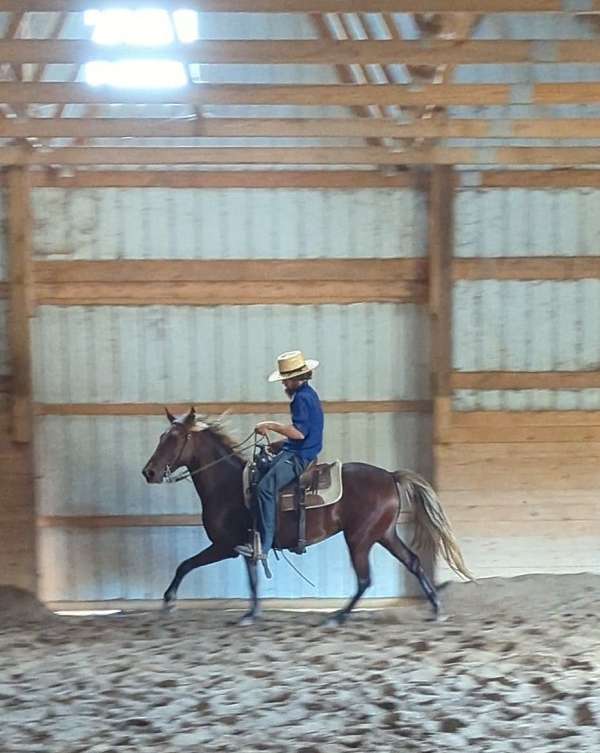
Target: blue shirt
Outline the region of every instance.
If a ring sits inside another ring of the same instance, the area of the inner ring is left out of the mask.
[[[316,391],[305,381],[295,392],[290,405],[292,423],[303,435],[305,439],[299,440],[288,439],[282,449],[295,453],[305,461],[309,462],[315,459],[322,448],[324,419],[320,400]]]

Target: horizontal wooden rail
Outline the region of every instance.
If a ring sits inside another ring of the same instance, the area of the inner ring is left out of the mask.
[[[156,187],[179,189],[252,188],[295,189],[324,189],[351,190],[367,188],[410,188],[426,190],[428,177],[419,170],[405,169],[390,175],[376,169],[280,170],[204,170],[150,169],[102,170],[74,168],[68,173],[44,169],[32,170],[31,181],[33,187],[60,187],[69,189],[88,188],[133,188]],[[540,170],[506,169],[480,172],[465,170],[463,181],[457,188],[463,190],[521,187],[543,189],[568,188],[600,188],[600,169],[555,168]],[[0,172],[0,186],[4,178]]]
[[[256,137],[293,138],[415,138],[432,139],[483,138],[487,139],[524,138],[538,139],[545,138],[591,139],[600,137],[600,121],[589,118],[491,119],[454,119],[443,121],[429,120],[401,122],[385,118],[209,118],[104,118],[37,118],[0,120],[0,138],[112,138],[125,137],[148,138],[242,138]]]
[[[390,39],[380,40],[327,39],[211,40],[204,39],[193,43],[166,45],[151,51],[152,58],[170,58],[189,63],[208,64],[292,64],[297,65],[402,64],[425,65],[567,63],[600,63],[600,49],[595,40],[518,40],[496,39],[455,41],[447,39],[405,40]],[[32,64],[82,64],[90,60],[147,59],[148,49],[117,45],[103,47],[100,54],[97,46],[87,39],[0,39],[0,59],[13,65]]]
[[[492,148],[432,147],[388,149],[384,147],[204,147],[61,147],[30,151],[17,147],[6,146],[0,152],[0,165],[131,165],[267,165],[388,165],[393,166],[416,165],[495,165],[499,164],[512,165],[600,165],[600,147],[504,147]]]
[[[138,416],[163,415],[166,403],[35,403],[34,408],[36,415],[60,416]],[[286,402],[215,402],[207,403],[190,399],[186,402],[172,403],[168,404],[169,410],[176,415],[186,413],[192,404],[198,413],[208,415],[220,415],[227,411],[234,415],[253,415],[262,414],[267,415],[288,414],[290,405]],[[401,412],[424,413],[431,413],[431,402],[426,400],[330,401],[324,400],[323,407],[326,414],[376,413],[397,413]]]
[[[377,259],[333,260],[315,259],[300,261],[267,260],[227,261],[117,261],[95,262],[36,262],[34,266],[35,294],[37,303],[60,305],[220,305],[245,305],[271,303],[304,304],[373,302],[425,302],[427,293],[426,262],[422,259]]]
[[[180,527],[199,526],[203,525],[201,514],[163,515],[159,514],[149,515],[91,515],[45,515],[37,517],[36,524],[38,528],[80,528],[89,529],[135,527]],[[398,523],[403,524],[411,522],[413,518],[411,513],[403,512],[399,514]]]
[[[459,189],[467,190],[475,186],[479,188],[511,188],[515,187],[535,189],[570,188],[600,188],[600,169],[583,169],[561,168],[559,169],[535,170],[491,170],[478,173],[466,173],[465,182]]]
[[[600,388],[600,371],[541,371],[537,372],[515,371],[482,371],[478,372],[454,371],[451,379],[453,389],[482,390],[523,390],[527,389],[550,390]]]
[[[201,12],[286,13],[412,13],[570,13],[579,10],[600,12],[600,1],[588,0],[577,2],[570,0],[186,0],[185,7],[195,9]],[[88,0],[0,0],[0,12],[34,12],[83,11],[90,7]],[[183,6],[181,0],[122,0],[118,7],[156,7],[177,9]],[[94,8],[114,7],[114,0],[94,0]]]
[[[502,280],[551,280],[558,281],[600,278],[600,255],[594,256],[577,257],[573,256],[516,257],[468,258],[456,258],[453,262],[453,276],[455,280],[483,280],[487,279]]]
[[[570,410],[561,411],[555,410],[523,411],[512,410],[500,411],[494,410],[486,411],[479,410],[477,411],[456,411],[452,413],[451,424],[453,428],[484,428],[492,426],[500,428],[545,427],[600,427],[600,411]]]
[[[74,188],[115,187],[132,188],[157,187],[179,189],[254,188],[289,189],[321,189],[352,190],[368,188],[411,188],[426,189],[426,176],[409,170],[387,175],[377,170],[302,170],[298,171],[278,170],[251,170],[247,171],[231,170],[208,171],[133,169],[129,170],[76,170],[70,175],[62,175],[55,171],[32,171],[32,183],[33,187],[53,187]]]

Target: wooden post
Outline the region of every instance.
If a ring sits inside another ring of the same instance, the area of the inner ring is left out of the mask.
[[[9,282],[9,345],[12,380],[12,423],[11,432],[13,441],[21,443],[30,443],[32,434],[32,394],[31,371],[31,349],[29,320],[32,313],[32,274],[31,241],[30,185],[28,170],[22,167],[11,167],[8,171],[7,187],[8,191],[8,260]]]
[[[431,321],[431,378],[433,405],[434,455],[435,459],[435,445],[443,441],[444,435],[450,424],[451,410],[452,332],[452,282],[454,178],[451,166],[435,166],[431,175],[429,201],[429,305]],[[434,460],[434,480],[437,484],[436,464]]]

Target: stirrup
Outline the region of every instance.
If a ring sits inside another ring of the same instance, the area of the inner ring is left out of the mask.
[[[268,565],[267,556],[263,553],[262,549],[262,545],[259,533],[255,530],[253,533],[253,562],[261,562],[265,571],[265,575],[268,579],[272,579],[272,574]]]

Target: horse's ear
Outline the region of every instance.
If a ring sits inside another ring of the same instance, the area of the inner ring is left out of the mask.
[[[165,407],[165,412],[168,419],[171,424],[175,422],[175,417],[169,412],[168,408]]]

